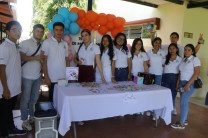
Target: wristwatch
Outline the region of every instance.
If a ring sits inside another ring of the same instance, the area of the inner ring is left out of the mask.
[[[199,41],[198,44],[201,44]]]

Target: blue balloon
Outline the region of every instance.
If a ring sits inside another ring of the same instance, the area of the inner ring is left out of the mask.
[[[69,28],[71,21],[68,19],[66,19],[64,23],[64,25],[65,29],[69,29]]]
[[[74,34],[78,34],[80,30],[80,26],[76,23],[71,23],[69,29],[70,33],[76,35]]]
[[[51,33],[53,37],[54,35],[54,34],[52,30]]]
[[[65,20],[63,16],[59,14],[55,14],[53,17],[53,22],[55,23],[56,22],[60,22],[64,23],[64,19]]]
[[[65,19],[69,18],[69,14],[70,14],[69,10],[65,7],[61,7],[58,11],[58,14],[62,15]]]
[[[65,30],[64,31],[64,35],[69,35],[70,33],[71,32],[67,29]]]
[[[50,31],[52,32],[53,28],[53,26],[54,22],[52,22],[48,23],[48,26],[47,26]]]
[[[78,14],[75,12],[71,12],[69,15],[69,20],[72,22],[76,22],[78,18]]]

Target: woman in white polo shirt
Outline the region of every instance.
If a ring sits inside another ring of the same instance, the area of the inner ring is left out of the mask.
[[[115,48],[115,52],[118,58],[117,59],[115,65],[116,69],[115,70],[115,80],[118,81],[124,81],[131,80],[131,55],[130,51],[127,46],[127,42],[125,34],[121,33],[118,33],[115,38],[114,41]]]
[[[141,38],[137,38],[135,39],[134,39],[131,50],[132,60],[132,68],[131,72],[133,76],[138,76],[139,71],[140,72],[143,73],[145,73],[143,72],[148,73],[148,63],[147,65],[148,60],[149,60],[147,55],[145,51],[143,46],[143,42]]]
[[[177,115],[176,108],[176,104],[175,106],[177,93],[176,86],[178,78],[179,70],[179,64],[181,63],[182,59],[179,55],[179,49],[175,43],[171,43],[168,48],[168,54],[167,54],[165,63],[164,68],[164,72],[163,72],[161,85],[165,87],[170,88],[172,93],[172,97],[174,110],[172,112],[173,115]]]
[[[96,45],[91,42],[91,33],[89,30],[85,29],[83,31],[82,29],[81,35],[83,42],[78,48],[76,51],[75,57],[74,60],[77,65],[79,68],[79,76],[78,81],[81,82],[93,82],[95,74],[93,66],[94,66],[94,62],[95,60],[98,67],[99,71],[101,75],[102,82],[106,83],[106,81],[103,75],[102,64],[101,65],[100,55],[100,51],[99,46]]]
[[[166,55],[164,51],[160,49],[162,41],[161,38],[157,37],[152,41],[152,44],[153,48],[147,52],[148,58],[149,56],[150,65],[149,69],[149,73],[154,74],[155,74],[155,84],[160,85],[161,83],[163,69],[163,65],[165,61],[165,57]]]
[[[181,63],[180,62],[179,69],[180,73],[178,78],[177,87],[175,88],[180,88],[180,121],[175,123],[176,124],[172,124],[171,127],[177,129],[184,129],[186,124],[188,123],[184,120],[187,120],[188,112],[189,109],[188,102],[190,98],[195,91],[196,90],[194,87],[194,82],[197,78],[200,73],[200,60],[196,57],[195,50],[194,46],[191,44],[187,44],[185,47],[184,54],[184,58]]]
[[[117,59],[116,55],[114,51],[112,39],[110,35],[107,34],[103,36],[101,40],[101,44],[100,48],[101,54],[101,60],[103,71],[104,78],[105,78],[107,82],[112,82],[116,83],[115,79],[116,78],[112,76],[115,76],[115,60]],[[96,82],[100,82],[102,81],[101,78],[100,73],[98,67],[96,67],[96,73],[95,78],[96,76]]]

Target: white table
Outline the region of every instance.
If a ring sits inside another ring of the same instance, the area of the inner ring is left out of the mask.
[[[171,90],[157,85],[137,85],[138,87],[142,88],[142,90],[126,92],[122,91],[114,90],[107,89],[117,84],[110,84],[106,85],[104,84],[100,84],[100,91],[96,93],[91,92],[88,88],[80,86],[78,88],[75,83],[71,83],[68,87],[55,85],[54,92],[54,106],[58,112],[60,116],[60,121],[58,129],[59,132],[63,137],[70,128],[72,122],[81,121],[100,119],[122,115],[131,114],[142,112],[150,110],[154,110],[156,115],[159,115],[165,121],[166,125],[171,124],[171,112],[173,109],[172,98]],[[132,82],[119,82],[118,86],[119,85],[136,85]]]

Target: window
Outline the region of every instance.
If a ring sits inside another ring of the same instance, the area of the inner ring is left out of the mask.
[[[140,25],[136,25],[128,26],[124,27],[124,31],[123,32],[127,37],[127,39],[143,38],[150,38],[150,35],[148,30],[146,29],[147,25],[148,24],[142,24]]]

